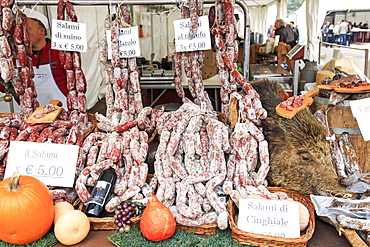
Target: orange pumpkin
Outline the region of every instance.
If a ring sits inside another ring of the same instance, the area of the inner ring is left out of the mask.
[[[24,245],[36,241],[45,235],[53,224],[54,210],[52,197],[47,187],[40,181],[34,177],[26,176],[22,176],[17,172],[10,178],[8,178],[0,182],[0,239],[11,244]]]
[[[163,204],[158,200],[156,196],[150,196],[148,199],[148,204],[143,213],[140,222],[140,228],[142,233],[144,237],[152,241],[161,241],[170,238],[174,233],[176,228],[176,224],[175,219],[171,211]]]

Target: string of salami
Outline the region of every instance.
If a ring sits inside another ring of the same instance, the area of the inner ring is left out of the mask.
[[[37,95],[33,79],[34,77],[34,72],[32,62],[32,49],[30,39],[29,28],[26,15],[16,7],[16,14],[14,15],[10,8],[14,1],[5,1],[2,4],[2,20],[0,42],[1,51],[0,58],[0,66],[1,76],[5,83],[13,84],[12,85],[17,95],[19,95],[20,109],[23,114],[31,114],[40,105],[36,99]],[[15,60],[17,57],[19,64],[19,68],[15,68]]]
[[[204,104],[205,109],[212,112],[213,107],[208,94],[204,88],[201,69],[204,59],[205,55],[205,51],[194,51],[190,52],[177,52],[175,56],[175,75],[174,82],[176,91],[179,97],[183,99],[183,103],[187,101],[184,99],[185,95],[183,88],[181,84],[181,76],[182,72],[181,70],[182,60],[184,57],[184,66],[185,74],[188,79],[188,85],[190,93],[193,98],[195,103],[198,105]],[[190,18],[191,24],[190,31],[189,35],[191,39],[195,36],[197,28],[198,21],[198,17],[203,14],[203,1],[190,0],[187,6],[184,2],[181,6],[181,15],[183,19]]]
[[[62,65],[63,64],[66,71],[67,88],[68,92],[67,97],[66,95],[67,108],[69,112],[69,116],[77,125],[81,131],[85,131],[89,126],[87,111],[86,97],[85,94],[87,89],[85,76],[81,68],[81,57],[80,52],[59,50],[59,57]],[[77,22],[77,16],[73,6],[70,1],[59,0],[57,7],[57,20],[65,20],[67,19],[73,22]]]
[[[76,181],[75,188],[82,202],[85,203],[89,200],[90,195],[85,185],[94,186],[101,171],[111,167],[115,168],[117,175],[117,181],[115,185],[114,196],[107,204],[105,208],[107,212],[113,212],[114,208],[122,201],[130,199],[139,200],[154,194],[152,188],[146,183],[146,179],[148,172],[148,165],[145,161],[148,149],[148,135],[145,131],[145,124],[149,119],[146,115],[153,114],[151,108],[143,108],[139,83],[136,61],[136,57],[126,58],[121,58],[120,55],[118,41],[120,30],[128,27],[131,23],[129,6],[121,5],[117,9],[117,13],[108,15],[105,22],[105,28],[111,31],[111,35],[106,37],[100,43],[100,60],[104,67],[104,71],[106,82],[106,99],[107,109],[106,116],[97,113],[98,127],[101,131],[107,132],[106,134],[99,132],[89,135],[85,140],[82,147],[83,152],[86,157],[85,167]],[[112,58],[108,60],[107,43],[108,38],[111,42],[111,50]]]

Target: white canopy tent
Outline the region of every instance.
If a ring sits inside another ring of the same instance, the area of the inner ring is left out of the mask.
[[[87,97],[88,108],[91,108],[104,94],[105,84],[102,71],[103,67],[100,63],[98,58],[99,50],[98,43],[104,36],[104,28],[103,26],[105,17],[108,13],[109,5],[114,3],[108,0],[106,5],[95,5],[93,0],[86,0],[85,2],[91,2],[91,5],[75,6],[79,22],[86,23],[87,27],[88,53],[82,53],[82,65],[88,82]],[[148,5],[134,5],[133,17],[134,25],[140,24],[140,20],[144,15],[148,15],[151,22],[151,32],[153,37],[141,38],[141,42],[142,56],[149,60],[158,60],[174,52],[173,44],[174,30],[172,24],[172,20],[180,18],[180,11],[172,10],[179,1],[174,1],[172,6],[165,10],[153,12],[149,10]],[[299,23],[300,27],[307,26],[307,36],[308,58],[312,61],[317,61],[318,51],[318,45],[321,25],[324,20],[326,12],[329,7],[342,8],[366,8],[370,9],[370,1],[356,0],[349,2],[345,0],[306,0],[306,22]],[[250,20],[244,21],[242,16],[240,24],[247,23],[247,27],[243,27],[238,30],[249,32],[249,29],[266,35],[268,26],[274,24],[271,20],[280,18],[287,21],[287,0],[242,0],[248,7],[250,14]],[[49,20],[56,18],[56,6],[57,1],[51,0],[40,1],[18,0],[18,5],[29,4],[31,8],[36,6],[37,10],[46,14]],[[272,5],[275,9],[276,16],[269,13],[269,9]],[[85,0],[72,0],[73,3],[81,3]],[[236,7],[236,12],[241,13],[240,8]],[[247,43],[250,37],[245,37]],[[149,2],[153,0],[145,0]]]

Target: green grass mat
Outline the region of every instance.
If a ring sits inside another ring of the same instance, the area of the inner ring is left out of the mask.
[[[140,229],[138,226],[132,228],[130,232],[126,233],[116,233],[109,237],[108,238],[115,246],[120,247],[130,246],[131,247],[155,247],[210,247],[234,247],[247,246],[238,243],[232,240],[231,233],[231,229],[223,230],[225,231],[217,230],[215,235],[210,235],[202,237],[194,233],[183,230],[176,230],[175,234],[170,238],[159,242],[155,242],[148,240],[142,236]]]
[[[55,236],[53,231],[49,231],[47,234],[40,239],[32,243],[24,245],[20,245],[10,244],[0,240],[0,247],[17,247],[21,246],[28,247],[51,247],[57,244],[58,242],[58,241]]]

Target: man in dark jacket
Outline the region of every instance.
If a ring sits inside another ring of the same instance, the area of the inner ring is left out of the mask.
[[[286,23],[281,19],[279,19],[275,21],[275,28],[276,28],[275,32],[275,36],[278,35],[280,36],[279,41],[279,42],[283,42],[289,44],[293,47],[297,44],[296,41],[298,38],[298,34],[295,32],[294,32],[292,28],[288,27],[286,27]]]

